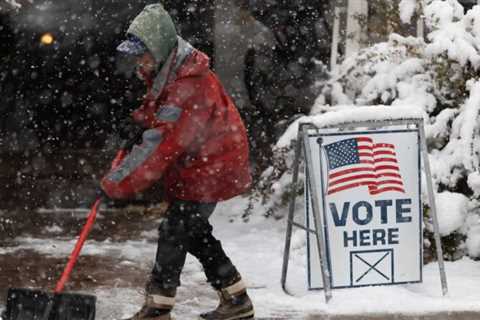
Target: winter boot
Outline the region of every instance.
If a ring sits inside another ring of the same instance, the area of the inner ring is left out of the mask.
[[[253,319],[254,315],[254,310],[253,305],[246,291],[246,288],[242,280],[240,280],[232,285],[217,292],[220,299],[220,302],[216,310],[207,313],[201,314],[199,319],[204,320],[230,320]]]
[[[173,318],[170,314],[175,302],[175,289],[171,289],[173,290],[168,290],[161,294],[146,294],[145,302],[141,309],[134,315],[130,318],[124,320],[173,320]]]

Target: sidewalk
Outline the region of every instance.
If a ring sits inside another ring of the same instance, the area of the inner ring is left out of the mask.
[[[224,243],[225,249],[246,279],[257,313],[257,320],[295,320],[300,319],[317,320],[417,320],[475,320],[480,318],[480,263],[467,260],[447,264],[447,275],[449,279],[450,297],[441,297],[437,265],[425,266],[424,283],[412,285],[333,290],[333,300],[326,306],[322,292],[309,292],[305,290],[305,263],[304,236],[300,233],[293,235],[291,268],[288,283],[304,289],[298,296],[288,296],[279,288],[284,232],[282,221],[252,222],[248,224],[240,222],[230,223],[230,216],[221,213],[231,211],[229,207],[221,208],[214,216],[215,235]],[[90,238],[86,243],[66,291],[93,294],[97,296],[97,320],[121,319],[133,314],[143,302],[143,286],[151,270],[156,247],[156,237],[160,216],[135,213],[118,212],[100,215]],[[8,287],[32,287],[51,291],[63,268],[79,230],[84,222],[85,214],[17,213],[1,212],[0,220],[3,230],[0,234],[0,296],[5,298]],[[215,293],[206,282],[200,265],[194,258],[188,257],[182,277],[182,285],[179,290],[174,314],[177,320],[192,320],[200,313],[215,307],[218,301]],[[3,298],[0,302],[0,311],[5,303]]]
[[[419,315],[383,314],[370,315],[366,316],[361,315],[339,316],[312,315],[305,318],[307,320],[473,320],[480,319],[480,313],[476,312],[467,312],[457,312],[435,313]]]

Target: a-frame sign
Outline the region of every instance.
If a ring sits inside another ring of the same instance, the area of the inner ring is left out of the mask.
[[[288,293],[286,283],[293,226],[307,231],[308,242],[308,283],[310,289],[323,289],[327,303],[332,298],[332,289],[376,285],[386,285],[422,282],[422,255],[423,239],[422,235],[423,205],[421,201],[421,162],[425,173],[429,207],[434,229],[435,242],[443,295],[448,291],[432,182],[422,117],[404,119],[339,121],[320,126],[309,123],[299,123],[296,143],[292,185],[297,186],[302,152],[305,156],[306,200],[306,225],[294,222],[296,192],[292,192],[289,209],[281,282],[283,290]]]

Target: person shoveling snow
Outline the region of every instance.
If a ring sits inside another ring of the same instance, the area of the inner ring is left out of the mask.
[[[177,35],[172,19],[160,4],[147,5],[133,21],[127,30],[127,39],[118,46],[118,51],[135,57],[137,73],[146,83],[147,91],[142,105],[132,113],[133,123],[144,130],[141,143],[135,146],[121,161],[118,167],[110,171],[102,180],[101,185],[105,196],[114,199],[130,198],[162,180],[164,192],[169,204],[166,217],[160,225],[157,253],[151,277],[146,286],[146,297],[144,307],[130,319],[145,319],[168,320],[175,301],[176,290],[180,283],[180,275],[185,262],[187,252],[195,256],[202,264],[209,283],[217,290],[221,302],[216,310],[203,314],[199,318],[213,320],[254,318],[254,309],[241,276],[224,251],[221,244],[212,234],[212,227],[208,220],[218,202],[232,198],[245,192],[251,184],[249,166],[248,145],[245,127],[235,106],[214,73],[209,69],[209,58]]]

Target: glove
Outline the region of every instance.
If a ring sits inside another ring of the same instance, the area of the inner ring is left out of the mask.
[[[108,201],[109,197],[105,192],[100,185],[96,188],[95,193],[96,200],[97,199],[101,198]]]

